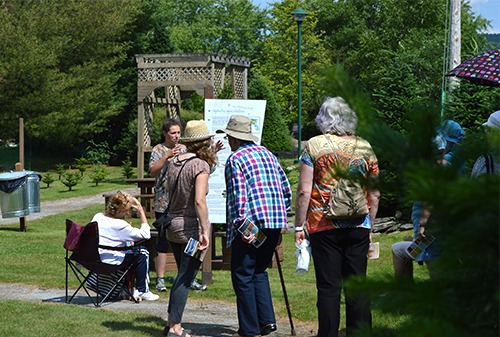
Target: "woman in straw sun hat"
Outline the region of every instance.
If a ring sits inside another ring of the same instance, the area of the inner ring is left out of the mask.
[[[168,212],[171,223],[166,232],[168,240],[174,254],[178,272],[171,289],[168,310],[168,323],[162,334],[172,337],[186,335],[181,326],[182,317],[191,283],[195,278],[202,262],[183,252],[190,238],[196,239],[200,243],[199,250],[205,250],[209,244],[209,230],[208,211],[206,201],[206,195],[208,191],[208,180],[212,167],[217,164],[216,150],[222,149],[222,143],[218,144],[212,149],[212,138],[215,134],[210,133],[204,121],[189,121],[186,126],[184,137],[180,139],[186,146],[188,152],[178,154],[168,163],[168,171],[169,177],[167,187],[169,194],[170,203]]]

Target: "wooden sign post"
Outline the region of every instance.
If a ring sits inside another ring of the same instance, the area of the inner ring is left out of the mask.
[[[19,161],[21,162],[16,163],[15,166],[16,171],[23,171],[24,167],[24,123],[23,118],[19,118]],[[23,232],[27,232],[27,225],[26,218],[21,216],[20,221],[20,231]]]

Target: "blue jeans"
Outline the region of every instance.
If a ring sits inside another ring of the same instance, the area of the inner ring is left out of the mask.
[[[253,246],[242,241],[240,232],[237,234],[232,243],[231,258],[231,274],[233,286],[237,299],[237,306],[239,327],[238,334],[242,336],[253,336],[260,335],[260,328],[271,323],[276,323],[268,277],[266,270],[272,259],[277,244],[279,239],[281,229],[260,229],[268,237],[258,249]]]
[[[182,244],[174,242],[169,242],[174,255],[178,270],[178,274],[172,286],[170,293],[169,306],[167,311],[170,315],[170,321],[172,322],[181,323],[183,312],[186,304],[191,283],[195,278],[201,265],[201,261],[183,252],[187,244],[188,243]]]

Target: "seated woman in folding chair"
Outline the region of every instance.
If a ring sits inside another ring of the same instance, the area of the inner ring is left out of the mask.
[[[99,213],[94,216],[92,220],[98,223],[99,239],[99,245],[115,247],[126,247],[128,242],[131,246],[135,242],[150,238],[150,228],[143,208],[137,199],[124,192],[118,191],[110,200],[109,204],[106,207],[106,214]],[[136,275],[136,288],[133,295],[136,300],[140,298],[151,301],[157,300],[159,296],[150,292],[149,287],[149,253],[146,247],[138,246],[125,251],[117,251],[113,250],[99,249],[101,261],[108,264],[119,265],[133,260],[139,255],[136,265],[135,271]],[[130,212],[131,208],[136,209],[141,219],[141,228],[136,228],[127,222],[121,219]]]

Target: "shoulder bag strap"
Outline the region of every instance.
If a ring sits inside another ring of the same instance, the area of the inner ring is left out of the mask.
[[[169,163],[168,159],[166,164],[163,169],[162,167],[161,174],[162,174],[160,179],[158,181],[160,185],[162,184],[168,170],[168,161]]]
[[[483,156],[485,156],[485,162],[486,170],[487,174],[493,174],[494,172],[494,164],[493,159],[491,153],[487,153]]]

